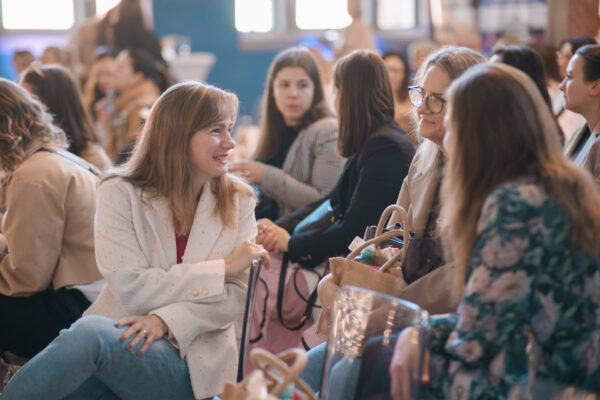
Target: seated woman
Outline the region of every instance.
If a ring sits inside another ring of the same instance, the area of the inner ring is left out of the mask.
[[[69,145],[68,150],[90,163],[103,172],[113,166],[102,147],[98,143],[95,131],[89,117],[84,108],[81,97],[75,81],[66,69],[55,65],[30,68],[25,71],[21,79],[21,85],[33,94],[45,104],[49,112],[53,115],[54,123],[64,131],[67,137]]]
[[[471,49],[465,47],[447,46],[429,55],[418,72],[416,80],[420,86],[412,86],[410,99],[416,109],[420,121],[418,133],[423,140],[412,162],[407,176],[404,180],[397,201],[407,212],[408,222],[413,229],[412,236],[416,238],[434,238],[439,236],[438,220],[440,209],[439,189],[441,184],[444,161],[443,143],[446,131],[443,123],[447,108],[446,91],[450,84],[472,66],[487,61],[482,55]],[[430,312],[450,312],[455,310],[460,299],[453,295],[450,284],[453,267],[442,275],[437,275],[435,280],[420,280],[398,292],[397,296],[416,303]],[[323,343],[309,352],[309,363],[301,375],[314,390],[319,390],[326,356],[327,344]],[[319,284],[318,293],[324,311],[329,317],[338,288],[329,273]],[[436,248],[430,248],[431,253],[423,253],[419,264],[425,265],[428,259],[440,260],[443,250],[440,241],[435,241]],[[402,222],[394,213],[391,219],[392,224]]]
[[[506,46],[500,47],[494,50],[490,58],[490,62],[498,62],[512,66],[526,73],[534,82],[538,88],[549,108],[554,114],[552,101],[549,92],[546,78],[547,74],[545,70],[543,57],[531,47],[522,45]],[[562,130],[559,125],[558,129],[561,140],[561,144],[564,144],[565,140]]]
[[[97,103],[96,112],[106,141],[105,146],[106,152],[116,165],[123,163],[129,156],[141,127],[146,119],[149,109],[164,89],[159,84],[165,79],[150,56],[141,50],[131,49],[121,51],[116,60],[116,67],[113,82],[115,95]]]
[[[457,290],[465,294],[457,313],[432,317],[431,360],[426,366],[430,380],[421,398],[444,398],[461,392],[462,398],[506,398],[509,388],[532,368],[538,378],[550,378],[563,383],[600,391],[600,354],[597,350],[600,331],[600,213],[600,196],[589,173],[578,169],[562,157],[557,130],[550,110],[533,82],[523,73],[507,65],[490,64],[475,67],[452,84],[448,96],[447,170],[442,187],[443,200],[442,213],[448,248],[452,252],[457,271]],[[393,398],[410,399],[410,379],[418,375],[418,333],[412,328],[404,330],[398,338],[391,367]],[[529,363],[526,348],[529,342],[540,349],[537,363]]]
[[[340,175],[345,161],[336,153],[337,133],[337,122],[325,102],[323,87],[318,65],[308,49],[300,47],[294,47],[283,51],[276,56],[272,63],[267,76],[266,92],[264,96],[261,139],[254,161],[240,162],[233,165],[232,170],[237,171],[250,182],[260,186],[261,198],[256,211],[257,218],[267,218],[274,219],[287,215],[293,211],[325,196],[331,191]]]
[[[561,76],[559,81],[562,81],[566,78],[568,65],[571,60],[579,48],[588,45],[593,45],[598,44],[594,38],[586,36],[578,36],[576,37],[569,37],[561,41],[559,45],[559,49],[556,53],[556,59]],[[566,104],[566,96],[563,96],[562,108],[557,115],[558,121],[565,135],[567,143],[585,124],[585,119],[579,113],[571,111]]]
[[[95,232],[98,263],[107,284],[97,301],[86,312],[86,316],[74,324],[20,370],[11,380],[0,399],[116,398],[123,399],[203,399],[220,393],[225,382],[235,379],[237,345],[233,324],[243,310],[248,277],[246,271],[253,258],[269,257],[263,248],[251,242],[257,232],[254,214],[255,197],[247,185],[227,173],[227,157],[236,144],[229,135],[237,114],[238,101],[235,95],[202,83],[182,83],[167,90],[154,105],[131,158],[116,174],[105,179],[98,189],[98,207]]]
[[[600,187],[600,142],[598,138],[600,134],[600,45],[588,45],[579,48],[568,64],[566,76],[559,88],[564,92],[567,109],[581,115],[585,118],[585,123],[565,145],[564,152],[575,164],[588,170],[596,180],[596,184]]]
[[[97,108],[102,107],[98,103],[104,98],[109,96],[109,92],[113,87],[113,81],[116,68],[116,64],[115,60],[117,55],[115,50],[111,47],[106,46],[97,48],[95,52],[94,62],[91,69],[90,75],[85,82],[83,93],[84,105],[94,123],[97,123]]]
[[[44,111],[44,106],[24,89],[13,82],[0,78],[0,165],[4,173],[0,206],[4,212],[0,237],[0,349],[28,358],[34,356],[56,337],[61,330],[77,320],[98,294],[101,276],[96,265],[94,250],[94,218],[98,177],[93,174],[85,161],[66,151],[67,143],[64,133],[52,123],[52,117]]]
[[[394,120],[394,107],[392,90],[384,63],[377,54],[367,51],[356,51],[341,59],[336,65],[334,79],[336,94],[336,105],[339,122],[338,152],[349,159],[333,191],[325,198],[297,211],[275,222],[265,219],[259,220],[259,235],[256,242],[263,244],[267,250],[286,253],[294,271],[302,268],[309,271],[311,277],[316,273],[321,277],[328,257],[347,253],[349,245],[356,236],[362,235],[367,226],[376,224],[384,208],[395,200],[401,184],[407,173],[414,154],[414,148],[407,135]],[[305,321],[305,314],[285,316],[291,326],[294,318]],[[319,216],[329,200],[332,210]],[[316,288],[317,281],[308,283],[308,287]],[[313,219],[320,220],[310,224]]]
[[[411,104],[409,98],[409,86],[411,79],[411,72],[405,55],[399,51],[387,51],[382,56],[388,72],[394,96],[395,114],[395,119],[399,124],[409,135],[416,148],[419,144],[417,135],[413,133],[414,125],[411,114]]]

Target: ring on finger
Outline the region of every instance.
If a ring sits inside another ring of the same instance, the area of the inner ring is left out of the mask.
[[[144,337],[147,337],[148,335],[148,331],[145,329],[142,330],[142,331],[144,335]]]

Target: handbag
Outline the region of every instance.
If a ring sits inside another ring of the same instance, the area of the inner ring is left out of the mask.
[[[314,391],[298,376],[307,364],[308,358],[305,351],[298,349],[290,349],[276,355],[262,349],[254,349],[250,355],[255,370],[241,382],[236,384],[229,382],[225,384],[221,400],[252,400],[260,398],[273,399],[279,399],[290,386],[290,383],[294,385],[294,394],[303,400],[317,400]],[[263,398],[265,390],[269,394]],[[293,398],[290,392],[288,398]]]
[[[411,284],[420,278],[428,274],[444,264],[443,251],[441,239],[438,235],[437,237],[409,238],[405,243],[405,254],[403,259],[402,268],[404,275],[407,284]]]
[[[315,209],[308,215],[301,220],[293,229],[293,233],[301,232],[305,232],[311,230],[318,229],[329,225],[333,223],[337,223],[334,218],[335,213],[331,205],[331,199],[326,199]]]
[[[356,248],[346,257],[334,257],[329,259],[331,271],[334,283],[339,286],[348,285],[356,286],[391,295],[395,294],[405,286],[405,281],[399,264],[405,255],[405,249],[401,248],[394,255],[389,258],[383,254],[381,243],[394,237],[403,236],[406,242],[408,231],[399,229],[383,232],[385,226],[391,214],[395,212],[399,214],[403,222],[407,222],[407,214],[403,207],[395,204],[387,207],[382,214],[376,229],[374,238],[366,241]],[[374,246],[373,251],[368,261],[370,265],[354,260],[359,254],[370,246]]]
[[[400,265],[405,249],[400,249],[391,257],[386,257],[380,244],[391,238],[401,236],[406,240],[407,232],[395,229],[387,232],[383,232],[387,221],[393,212],[399,213],[402,221],[407,221],[406,211],[400,206],[395,204],[387,207],[382,214],[373,239],[368,240],[356,248],[346,257],[334,257],[329,259],[330,270],[335,284],[340,287],[350,285],[359,287],[394,296],[406,285]],[[327,341],[328,333],[327,323],[325,316],[321,313],[316,334],[322,339]],[[374,247],[368,261],[369,265],[353,259],[370,246]]]
[[[307,350],[314,346],[321,341],[315,334],[314,322],[319,319],[321,311],[318,301],[317,290],[318,283],[327,273],[327,263],[324,262],[313,268],[305,268],[298,264],[289,261],[287,254],[271,254],[271,268],[267,270],[263,269],[260,274],[256,297],[255,309],[251,327],[251,336],[249,348],[263,348],[275,353],[291,347],[303,347]],[[328,198],[296,225],[293,232],[312,230],[339,223],[339,219],[334,218],[335,213]],[[252,366],[249,359],[245,364],[245,370],[250,370]]]

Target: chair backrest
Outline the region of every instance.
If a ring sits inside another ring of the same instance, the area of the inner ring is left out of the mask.
[[[249,276],[248,287],[243,318],[239,355],[237,377],[237,381],[242,382],[244,375],[244,363],[246,350],[248,346],[250,325],[254,308],[255,296],[260,270],[262,263],[262,259],[254,259],[249,269]]]

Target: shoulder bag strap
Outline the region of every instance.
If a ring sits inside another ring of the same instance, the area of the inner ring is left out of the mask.
[[[42,147],[37,151],[43,151],[53,153],[58,155],[73,162],[97,176],[100,177],[101,175],[98,169],[93,166],[83,163],[80,161],[72,157],[65,152],[63,152],[56,150]]]

